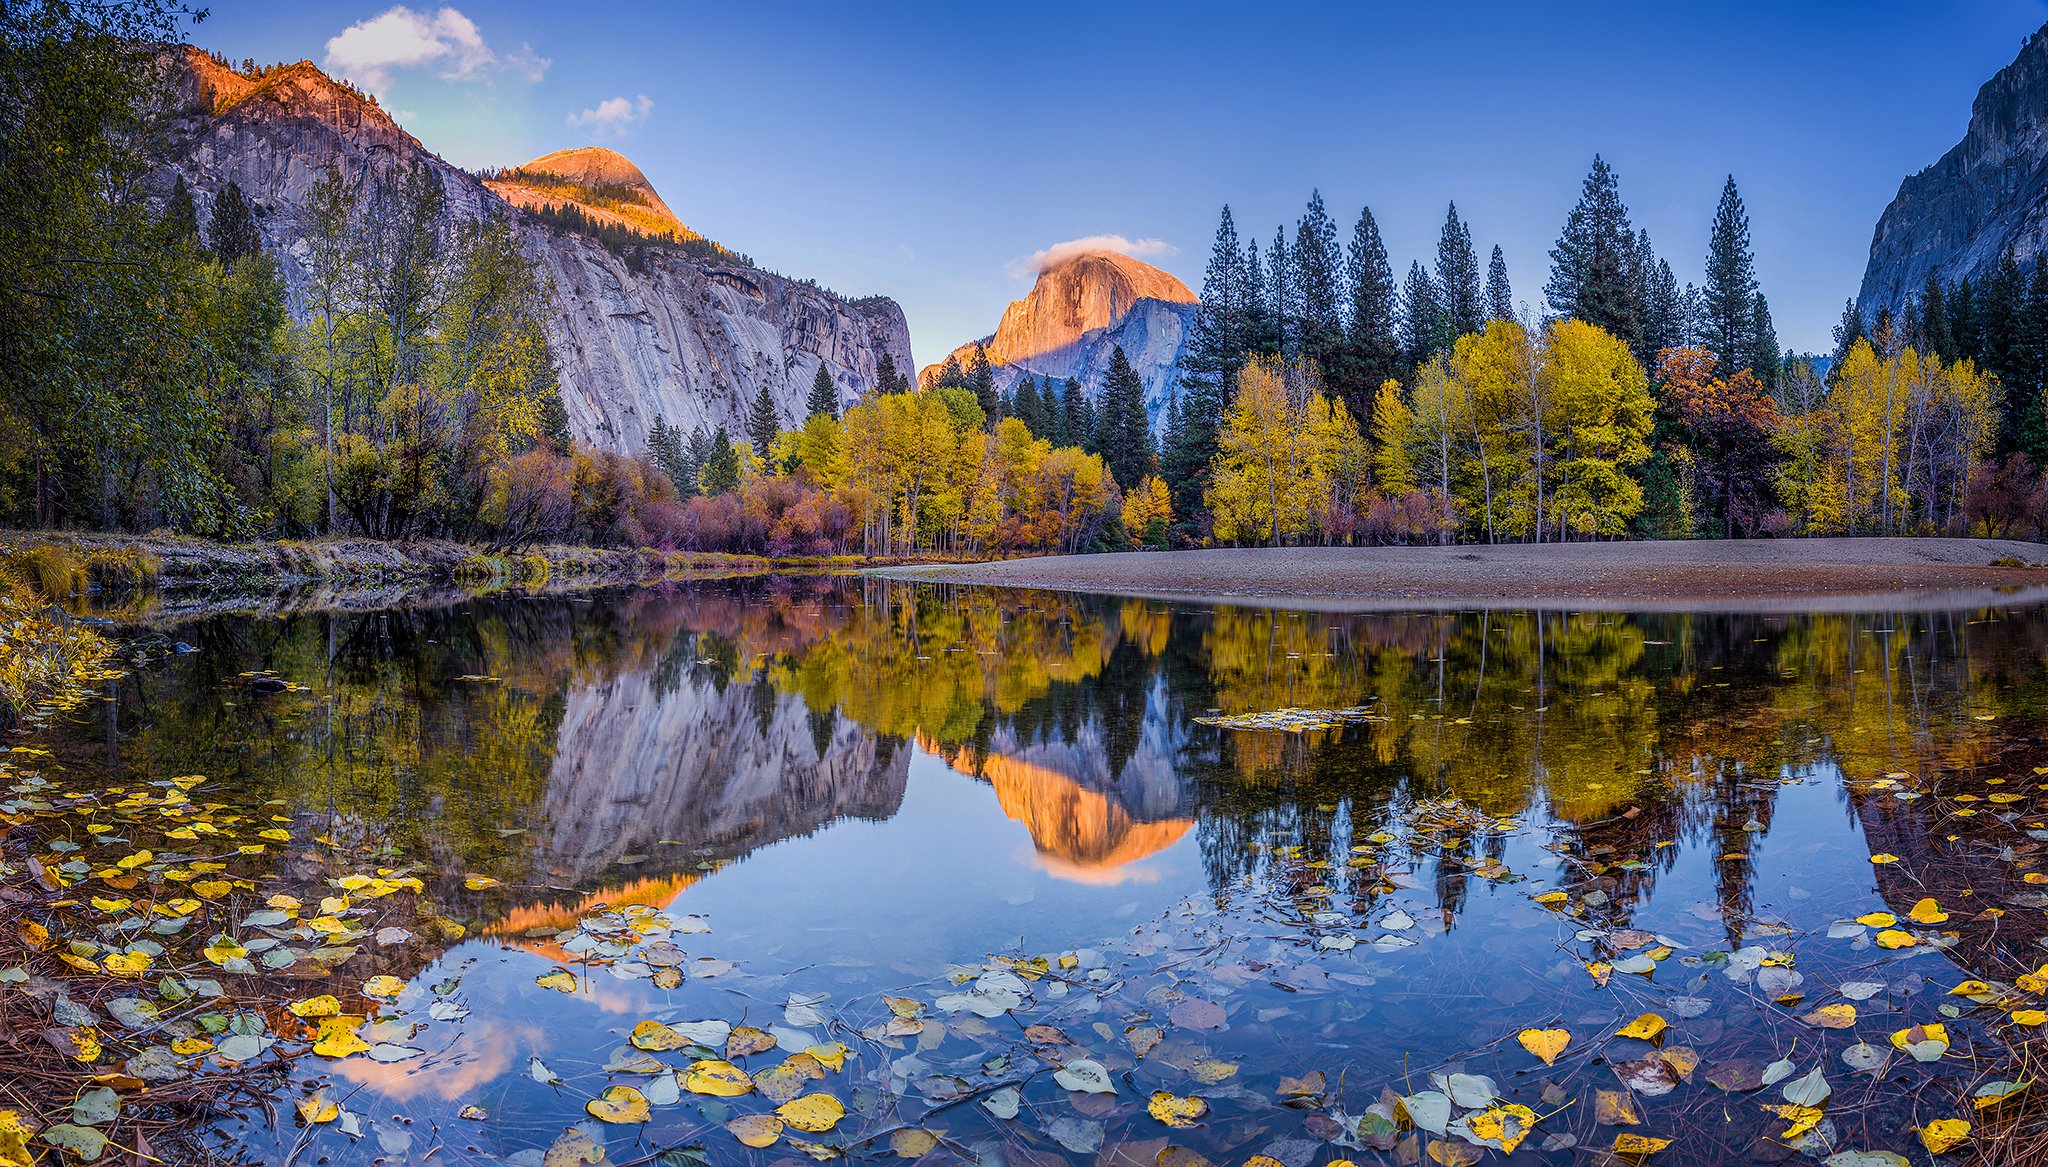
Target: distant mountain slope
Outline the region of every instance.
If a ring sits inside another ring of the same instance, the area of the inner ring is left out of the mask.
[[[232,180],[256,206],[264,244],[281,262],[298,312],[305,280],[301,218],[307,195],[331,165],[356,184],[413,163],[429,166],[447,198],[443,230],[482,215],[512,215],[523,244],[555,286],[559,308],[548,329],[574,438],[602,449],[640,453],[657,413],[684,427],[725,425],[737,434],[760,387],[766,385],[786,423],[802,417],[810,385],[822,361],[848,399],[874,391],[880,359],[887,353],[899,369],[913,368],[907,323],[899,306],[883,297],[854,300],[740,262],[656,243],[619,255],[588,235],[554,226],[518,209],[542,180],[512,181],[512,197],[434,155],[367,97],[305,61],[246,78],[192,48],[169,54],[187,109],[176,128],[174,168],[192,188],[204,215],[213,194]],[[530,165],[560,178],[599,211],[612,199],[641,215],[645,230],[670,225],[696,239],[631,162],[611,150],[587,148],[550,154]]]
[[[2048,247],[2048,24],[2026,41],[2018,57],[1980,88],[1964,139],[1930,167],[1906,179],[1877,224],[1858,302],[1866,318],[1882,306],[1896,310],[1920,295],[1930,272],[1946,282],[1979,275],[1996,265],[2009,245],[2024,269]]]
[[[1120,253],[1104,251],[1081,253],[1041,271],[1029,295],[1008,305],[993,335],[962,345],[949,355],[967,365],[978,342],[986,347],[998,388],[1009,393],[1024,375],[1078,380],[1091,394],[1099,387],[1119,344],[1145,383],[1147,412],[1157,428],[1176,385],[1179,361],[1199,300],[1181,280],[1155,267]],[[920,384],[931,385],[945,362],[921,370]]]
[[[592,146],[555,151],[514,168],[485,176],[484,185],[511,205],[530,210],[548,206],[573,205],[593,219],[649,234],[687,240],[704,238],[686,226],[669,207],[635,164],[612,149]]]

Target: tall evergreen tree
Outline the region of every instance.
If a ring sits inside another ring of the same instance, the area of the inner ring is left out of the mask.
[[[1077,378],[1068,378],[1064,383],[1061,393],[1061,408],[1060,437],[1057,444],[1069,446],[1082,446],[1090,443],[1092,429],[1088,402]]]
[[[1865,338],[1865,321],[1855,299],[1845,301],[1843,312],[1832,332],[1835,348],[1830,365],[1831,370],[1840,368],[1843,360],[1858,340]]]
[[[1783,355],[1780,351],[1769,307],[1765,296],[1759,291],[1753,297],[1751,327],[1753,345],[1749,366],[1757,380],[1767,389],[1775,389],[1781,377]]]
[[[1121,488],[1128,491],[1151,469],[1152,451],[1144,398],[1144,386],[1121,345],[1116,345],[1103,387],[1100,417],[1098,421],[1098,442],[1104,462]]]
[[[1414,261],[1405,279],[1402,294],[1402,345],[1408,367],[1412,369],[1426,362],[1440,347],[1440,319],[1446,315],[1437,289],[1431,277],[1418,261]]]
[[[1481,331],[1485,322],[1481,279],[1469,229],[1460,219],[1453,201],[1449,207],[1439,239],[1435,280],[1438,291],[1440,309],[1448,312],[1454,336]]]
[[[815,375],[807,403],[807,417],[828,416],[836,419],[839,415],[840,396],[828,367],[821,360]]]
[[[1486,311],[1489,320],[1512,320],[1516,315],[1509,275],[1503,251],[1499,245],[1495,245],[1490,258],[1486,290]]]
[[[1399,335],[1398,291],[1381,235],[1369,208],[1364,208],[1357,221],[1347,257],[1347,282],[1349,298],[1345,357],[1329,379],[1341,395],[1354,418],[1369,418],[1372,399],[1382,382],[1402,376]]]
[[[969,384],[966,372],[956,354],[949,354],[936,375],[933,384],[933,388],[966,388]]]
[[[1205,496],[1212,478],[1221,412],[1213,399],[1213,391],[1207,383],[1182,381],[1181,390],[1170,405],[1161,453],[1161,471],[1169,487],[1177,527],[1190,539],[1201,531],[1201,517],[1206,514]]]
[[[1945,317],[1951,345],[1958,358],[1969,357],[1981,367],[1981,330],[1976,309],[1975,289],[1971,281],[1966,277],[1958,279],[1948,290],[1945,302]]]
[[[1636,240],[1618,190],[1618,180],[1604,159],[1597,155],[1551,257],[1554,265],[1544,293],[1552,311],[1597,325],[1638,349],[1641,344],[1639,309],[1634,289]]]
[[[704,493],[709,496],[723,495],[736,490],[739,482],[739,458],[727,429],[721,424],[710,438],[708,451],[702,462],[701,477]]]
[[[901,372],[889,352],[883,351],[877,363],[877,391],[884,394],[907,391],[909,387],[907,375]]]
[[[1637,234],[1635,268],[1640,278],[1639,321],[1640,342],[1635,354],[1646,367],[1654,368],[1659,353],[1680,343],[1682,328],[1681,292],[1669,263],[1656,255],[1647,229]]]
[[[1294,287],[1292,297],[1296,311],[1295,334],[1300,354],[1327,372],[1338,364],[1344,340],[1340,282],[1341,258],[1336,225],[1327,213],[1319,190],[1313,192],[1303,217],[1298,221],[1290,272]]]
[[[988,429],[992,431],[1003,416],[1003,407],[995,384],[993,371],[983,345],[977,344],[966,370],[966,387],[972,391],[984,412]]]
[[[1758,291],[1750,243],[1748,217],[1732,175],[1727,178],[1714,217],[1703,290],[1708,345],[1721,359],[1721,368],[1729,375],[1751,365],[1756,351],[1754,299]]]
[[[260,251],[260,238],[253,212],[237,183],[228,182],[214,198],[207,242],[223,266],[232,266],[237,259]]]
[[[166,238],[173,243],[196,247],[202,244],[195,203],[183,176],[179,174],[166,201],[161,220]]]
[[[1257,240],[1247,238],[1243,263],[1247,275],[1246,294],[1246,338],[1249,351],[1265,353],[1277,352],[1279,332],[1269,300],[1265,273]],[[1234,394],[1235,382],[1233,377],[1223,385],[1223,398],[1227,404]]]
[[[1290,354],[1298,352],[1297,344],[1299,315],[1298,299],[1284,227],[1276,227],[1274,242],[1267,254],[1267,280],[1266,303],[1271,351]]]
[[[1953,362],[1956,355],[1948,325],[1945,290],[1937,272],[1930,270],[1924,288],[1920,308],[1920,331],[1915,343],[1922,351],[1934,353],[1945,362]]]
[[[761,385],[753,402],[747,424],[748,435],[757,455],[764,459],[768,457],[774,441],[780,430],[779,414],[765,381]]]
[[[1248,268],[1230,209],[1224,206],[1205,274],[1200,301],[1180,364],[1184,398],[1220,402],[1227,398],[1248,352],[1255,346],[1258,271],[1255,252]],[[1188,401],[1183,408],[1194,408]]]

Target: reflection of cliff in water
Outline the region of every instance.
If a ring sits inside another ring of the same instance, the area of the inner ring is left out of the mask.
[[[1169,717],[1163,680],[1155,677],[1145,688],[1140,726],[1129,756],[1119,764],[1113,757],[1108,728],[1100,716],[1090,715],[1063,734],[1022,740],[1014,723],[994,728],[984,744],[947,751],[933,743],[927,746],[947,758],[956,770],[989,782],[1005,815],[1027,828],[1044,869],[1062,878],[1085,883],[1119,883],[1131,876],[1129,866],[1176,843],[1193,827],[1197,809],[1192,786],[1181,776],[1177,755],[1186,743],[1188,726]]]
[[[553,767],[538,807],[538,849],[549,869],[581,882],[639,854],[726,859],[843,818],[885,819],[895,813],[904,797],[910,751],[832,712],[815,719],[801,700],[761,685],[724,684],[693,676],[664,691],[651,670],[616,676],[573,689],[566,696]]]

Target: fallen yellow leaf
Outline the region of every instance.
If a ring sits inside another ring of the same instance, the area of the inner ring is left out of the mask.
[[[1949,1118],[1933,1120],[1919,1129],[1919,1138],[1925,1148],[1932,1154],[1944,1154],[1958,1146],[1970,1136],[1971,1124],[1964,1120]]]
[[[606,1123],[625,1124],[647,1122],[650,1115],[650,1104],[639,1090],[629,1086],[614,1085],[606,1088],[599,1097],[586,1103],[585,1108],[590,1115]]]
[[[1667,1021],[1656,1013],[1645,1013],[1616,1031],[1617,1036],[1649,1041],[1657,1038],[1668,1026]]]
[[[1517,1036],[1522,1046],[1549,1066],[1554,1066],[1557,1059],[1569,1045],[1572,1036],[1564,1028],[1536,1029],[1523,1029]]]
[[[778,1107],[776,1113],[789,1127],[812,1133],[829,1132],[845,1114],[844,1108],[837,1098],[829,1094],[813,1093],[792,1100]]]
[[[1167,1091],[1156,1091],[1149,1097],[1148,1112],[1158,1121],[1169,1127],[1182,1128],[1193,1126],[1208,1113],[1209,1107],[1205,1100],[1195,1096],[1179,1097]]]

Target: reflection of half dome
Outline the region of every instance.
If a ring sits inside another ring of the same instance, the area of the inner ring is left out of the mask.
[[[1000,754],[991,754],[979,759],[972,750],[962,749],[951,758],[951,765],[964,773],[979,773],[994,789],[1004,814],[1023,825],[1032,837],[1043,869],[1060,878],[1080,883],[1115,884],[1132,877],[1127,866],[1167,848],[1182,838],[1193,825],[1190,819],[1174,818],[1148,822],[1136,821],[1122,805],[1097,792],[1086,789],[1066,774],[1039,764]]]
[[[565,952],[554,938],[528,939],[527,933],[547,929],[558,933],[575,929],[585,916],[604,910],[639,905],[663,910],[682,892],[700,880],[705,872],[688,872],[646,878],[611,888],[602,888],[574,902],[550,901],[513,908],[505,917],[484,927],[484,934],[499,939],[511,946],[560,963],[571,963],[576,959]]]

